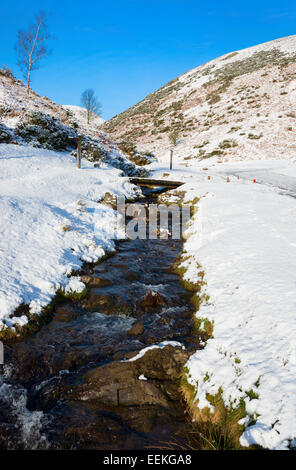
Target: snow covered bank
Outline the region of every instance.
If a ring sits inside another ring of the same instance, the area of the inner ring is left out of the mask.
[[[69,280],[68,276],[72,270],[78,269],[84,262],[93,262],[98,260],[108,251],[114,249],[112,224],[114,212],[111,208],[96,202],[104,197],[106,192],[133,197],[135,193],[135,187],[129,183],[128,179],[120,177],[121,171],[106,166],[96,170],[89,162],[83,161],[83,169],[77,170],[75,160],[66,153],[60,153],[24,146],[0,144],[0,203],[1,227],[0,250],[0,329],[17,325],[24,325],[28,320],[26,315],[13,317],[13,312],[22,303],[30,305],[30,313],[40,313],[41,309],[50,302],[58,288],[62,286],[68,293],[74,289],[80,290],[84,287],[79,280]]]
[[[182,170],[180,166],[170,178],[183,179],[189,183],[179,189],[187,190],[186,198],[191,200],[196,196],[200,196],[199,209],[187,233],[188,237],[183,249],[187,258],[181,266],[186,268],[185,281],[198,282],[198,263],[205,272],[205,290],[210,299],[203,303],[196,315],[214,322],[213,338],[209,339],[204,350],[195,352],[188,362],[188,380],[196,389],[196,405],[201,409],[208,408],[213,411],[209,398],[218,394],[220,387],[225,405],[236,409],[244,399],[247,415],[244,421],[245,429],[240,440],[243,447],[254,443],[270,449],[285,449],[296,445],[296,316],[296,282],[295,277],[296,255],[296,203],[294,198],[284,194],[292,194],[296,183],[295,172],[296,164],[279,162],[268,167],[267,162],[257,162],[234,167],[226,165],[213,167],[207,172],[193,168]],[[234,173],[244,175],[244,180],[231,175],[229,183],[225,176]],[[260,184],[254,184],[252,179],[257,177],[260,170]]]

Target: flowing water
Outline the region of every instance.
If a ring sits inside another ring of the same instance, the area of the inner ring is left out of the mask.
[[[80,302],[64,302],[56,307],[51,321],[38,332],[21,342],[6,347],[6,363],[3,373],[0,377],[0,448],[29,449],[134,449],[162,447],[171,440],[186,445],[188,424],[186,412],[179,391],[179,376],[189,355],[199,347],[198,340],[193,332],[192,309],[189,293],[181,286],[177,275],[172,273],[171,266],[183,248],[181,240],[169,240],[131,240],[118,243],[115,255],[97,264],[84,267],[81,274],[88,286],[88,295]],[[156,202],[155,197],[146,190],[146,202]],[[139,351],[151,347],[135,360],[131,360]]]

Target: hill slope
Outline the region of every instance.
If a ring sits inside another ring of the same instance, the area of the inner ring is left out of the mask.
[[[64,109],[70,111],[75,117],[79,124],[83,126],[87,126],[87,110],[84,108],[79,106],[73,105],[62,105]],[[99,116],[95,115],[94,115],[92,120],[91,121],[90,125],[101,126],[105,121],[105,120]]]
[[[168,135],[174,130],[179,131],[181,142],[176,149],[176,155],[185,160],[196,159],[200,160],[213,157],[215,161],[276,158],[289,158],[296,154],[295,137],[294,138],[296,93],[296,36],[289,36],[250,48],[225,55],[192,70],[173,80],[134,106],[105,123],[103,128],[118,140],[132,140],[143,150],[153,151],[158,157],[165,156],[169,148]]]
[[[28,93],[26,87],[20,80],[16,80],[11,71],[5,69],[0,69],[0,143],[28,144],[35,147],[58,151],[68,151],[76,149],[77,143],[76,139],[78,133],[82,135],[82,156],[91,161],[103,162],[114,167],[122,169],[127,175],[146,174],[147,170],[139,168],[127,158],[117,145],[101,128],[101,118],[94,119],[89,126],[84,120],[77,117],[77,108],[81,110],[83,108],[75,107],[65,108],[46,97],[41,97],[32,90]]]

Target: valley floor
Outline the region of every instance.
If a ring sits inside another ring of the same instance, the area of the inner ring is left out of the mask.
[[[246,427],[240,438],[241,445],[257,444],[270,449],[285,449],[296,446],[296,294],[295,268],[296,264],[296,163],[292,161],[258,161],[243,163],[187,167],[179,163],[173,171],[168,171],[166,162],[151,165],[152,177],[184,180],[185,200],[191,201],[199,196],[198,209],[186,232],[184,267],[184,278],[198,283],[201,270],[205,272],[203,291],[205,300],[195,316],[214,323],[213,337],[208,340],[204,349],[193,354],[188,362],[188,381],[196,387],[196,404],[200,409],[211,408],[208,398],[221,392],[225,405],[235,408],[245,401],[246,418],[240,423]],[[84,161],[82,170],[77,169],[74,160],[67,155],[29,147],[1,144],[0,149],[0,204],[1,226],[0,253],[0,329],[25,324],[28,320],[27,315],[13,316],[15,309],[21,304],[29,304],[31,313],[40,313],[42,307],[49,303],[59,287],[67,292],[83,290],[84,286],[78,277],[69,278],[70,273],[84,262],[94,262],[103,256],[107,250],[114,250],[113,233],[114,210],[97,202],[108,192],[129,197],[135,196],[135,187],[115,169],[107,168],[94,169],[93,165]]]
[[[212,411],[211,398],[221,393],[225,404],[234,410],[245,400],[246,418],[239,423],[246,426],[240,440],[243,447],[254,443],[269,449],[287,449],[296,445],[296,315],[296,280],[295,276],[296,256],[296,163],[292,161],[256,161],[256,162],[228,164],[193,167],[177,164],[175,170],[169,171],[164,163],[154,164],[153,177],[165,177],[187,182],[181,189],[186,191],[185,201],[199,197],[198,210],[187,230],[184,248],[184,260],[181,266],[185,268],[185,279],[194,282],[200,281],[198,272],[204,271],[206,284],[203,288],[206,299],[195,316],[213,322],[213,337],[208,340],[204,350],[196,352],[188,361],[188,380],[196,389],[196,406],[202,410],[208,408]]]

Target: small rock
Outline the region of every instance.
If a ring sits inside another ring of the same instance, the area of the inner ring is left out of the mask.
[[[132,306],[125,302],[121,299],[113,295],[103,294],[98,294],[96,289],[93,289],[82,302],[81,305],[83,308],[91,312],[99,311],[99,312],[104,314],[119,315],[123,315],[130,316],[132,313]]]
[[[104,287],[112,285],[111,281],[110,281],[107,279],[100,278],[96,276],[87,275],[83,275],[81,276],[80,277],[82,282],[83,282],[90,287]]]
[[[114,303],[112,297],[107,295],[98,295],[94,293],[91,292],[84,300],[81,305],[82,305],[82,307],[90,311],[94,311],[99,308],[102,313],[106,313],[106,310],[112,310],[114,306]]]
[[[135,337],[140,335],[143,334],[144,330],[144,325],[140,322],[138,322],[133,325],[133,326],[128,332],[127,331],[128,335]]]
[[[101,202],[101,204],[104,204],[110,206],[114,209],[118,208],[117,207],[117,197],[113,194],[109,193],[111,192],[106,192],[105,195],[104,199]]]
[[[55,321],[64,322],[68,322],[72,320],[73,319],[78,317],[78,314],[73,304],[69,303],[70,304],[64,304],[56,308],[55,313],[53,320]]]
[[[152,291],[150,290],[140,302],[139,305],[140,309],[145,310],[143,311],[148,312],[157,308],[162,307],[164,303],[164,299],[161,293]]]

